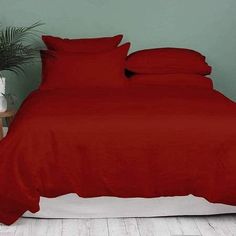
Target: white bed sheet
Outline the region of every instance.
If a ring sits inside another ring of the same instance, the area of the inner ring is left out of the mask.
[[[208,215],[232,213],[236,213],[236,206],[232,206],[221,204],[216,204],[210,203],[203,198],[199,198],[192,195],[181,197],[177,197],[145,198],[122,198],[108,197],[86,198],[81,198],[74,194],[66,195],[51,199],[42,197],[40,200],[40,211],[35,214],[28,212],[24,213],[24,217],[51,218],[103,218],[126,217],[143,217],[166,216],[189,215]]]

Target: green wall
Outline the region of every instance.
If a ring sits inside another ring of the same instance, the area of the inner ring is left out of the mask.
[[[132,41],[132,51],[144,48],[172,46],[192,48],[201,52],[207,56],[209,64],[213,65],[213,72],[212,76],[216,88],[232,99],[236,100],[236,0],[0,0],[0,21],[3,26],[8,25],[27,25],[39,20],[46,24],[41,28],[44,33],[68,37],[88,37],[110,35],[121,33],[125,34],[124,41]],[[9,74],[7,86],[8,91],[17,94],[21,102],[30,91],[38,86],[40,79],[40,65],[27,66],[26,76],[21,78]]]

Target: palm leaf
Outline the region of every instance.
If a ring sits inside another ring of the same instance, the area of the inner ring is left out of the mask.
[[[40,32],[35,29],[43,24],[39,22],[37,22],[27,27],[16,27],[14,26],[10,27],[6,27],[5,30],[2,30],[0,36],[0,42],[9,44],[12,43],[12,44],[22,42],[29,40],[29,36],[37,36],[37,34],[35,33]]]
[[[4,70],[8,70],[16,73],[24,71],[22,65],[29,63],[33,63],[38,56],[39,49],[31,45],[31,41],[37,38],[39,32],[36,28],[44,24],[37,22],[27,27],[17,27],[13,26],[0,30],[0,71]]]

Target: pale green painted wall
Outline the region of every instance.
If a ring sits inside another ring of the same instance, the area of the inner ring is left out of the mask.
[[[70,37],[81,37],[110,35],[121,33],[125,35],[124,41],[132,41],[132,51],[137,49],[168,46],[179,47],[186,47],[198,50],[208,57],[208,61],[213,67],[213,73],[212,77],[216,88],[236,101],[236,0],[0,0],[0,22],[4,25],[27,25],[39,20],[46,24],[42,29],[44,33]],[[40,78],[40,65],[28,68],[26,78],[20,78],[10,75],[7,86],[8,90],[18,95],[21,100],[33,89],[38,85]]]

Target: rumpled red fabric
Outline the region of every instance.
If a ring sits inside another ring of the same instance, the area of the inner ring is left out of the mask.
[[[7,136],[0,144],[0,223],[11,224],[15,221],[26,211],[37,212],[39,208],[39,202],[40,196],[51,198],[70,193],[76,193],[82,197],[112,196],[125,198],[132,197],[142,197],[181,196],[192,194],[196,196],[203,197],[212,202],[236,205],[236,104],[213,89],[173,86],[148,86],[144,87],[131,87],[104,89],[59,90],[35,91],[26,100],[20,109],[14,120]]]

